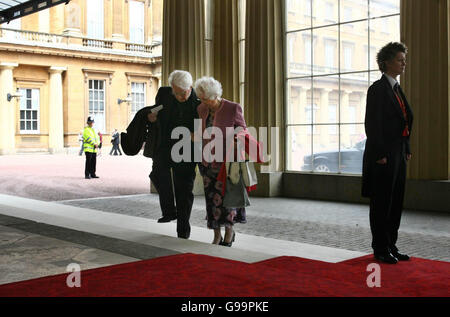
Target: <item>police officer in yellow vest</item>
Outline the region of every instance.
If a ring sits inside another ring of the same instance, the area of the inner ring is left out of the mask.
[[[85,178],[87,179],[96,178],[100,178],[96,174],[96,162],[97,150],[100,144],[98,135],[93,128],[94,120],[90,115],[87,120],[87,125],[84,130],[83,135],[84,147],[84,151],[86,156],[85,173]]]

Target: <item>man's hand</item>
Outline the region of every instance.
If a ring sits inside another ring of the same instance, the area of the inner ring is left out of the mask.
[[[385,157],[375,162],[378,164],[384,165],[387,164],[387,158]]]
[[[149,120],[152,124],[153,123],[157,121],[158,112],[154,112],[156,113],[150,113],[146,116],[148,117],[148,122]]]

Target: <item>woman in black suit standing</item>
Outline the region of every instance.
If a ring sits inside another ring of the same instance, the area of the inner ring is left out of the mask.
[[[409,256],[400,253],[396,246],[402,213],[406,178],[406,166],[411,157],[410,143],[409,141],[412,127],[413,115],[407,100],[397,81],[398,76],[405,72],[407,48],[403,43],[391,42],[384,46],[377,54],[377,62],[382,73],[382,77],[371,85],[368,91],[366,108],[365,127],[367,138],[363,164],[363,174],[362,195],[370,198],[370,223],[372,235],[372,246],[375,258],[382,262],[394,264],[400,261],[409,261]]]

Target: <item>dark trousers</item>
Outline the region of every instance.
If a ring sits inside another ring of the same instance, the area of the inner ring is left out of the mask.
[[[117,153],[118,151],[121,156],[122,154],[122,153],[118,144],[113,144],[113,148],[111,150],[109,154],[112,155],[112,154],[115,155],[119,155]],[[115,153],[113,154],[113,151]]]
[[[402,143],[388,155],[386,165],[376,164],[374,175],[373,191],[370,200],[370,223],[372,235],[372,247],[375,253],[384,253],[389,251],[393,252],[398,251],[396,244],[400,225],[403,206],[406,178],[406,156],[404,143]]]
[[[86,157],[85,170],[85,177],[91,176],[95,176],[96,174],[96,161],[97,153],[95,153],[85,152]]]
[[[177,231],[178,237],[188,239],[190,235],[191,228],[189,222],[194,199],[193,190],[195,178],[195,163],[177,163],[172,167],[168,164],[168,160],[157,156],[153,161],[152,171],[150,175],[151,180],[159,194],[159,199],[163,217],[177,216]]]

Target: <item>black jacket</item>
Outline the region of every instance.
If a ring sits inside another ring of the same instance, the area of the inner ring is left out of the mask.
[[[177,100],[173,94],[171,87],[161,87],[158,91],[155,101],[156,106],[163,105],[163,109],[158,112],[158,120],[154,123],[149,122],[147,116],[155,106],[150,107],[146,107],[137,112],[127,129],[127,133],[121,133],[121,143],[124,153],[128,155],[134,155],[138,154],[145,141],[144,156],[154,158],[156,153],[162,150],[169,154],[172,144],[170,137],[171,130],[174,126],[174,113],[176,109]],[[191,95],[188,100],[189,107],[186,109],[185,118],[187,118],[185,124],[192,125],[192,129],[188,126],[192,133],[194,119],[198,117],[197,108],[200,102],[193,89]]]
[[[120,141],[124,154],[132,156],[137,155],[142,148],[145,141],[144,156],[149,157],[153,157],[158,140],[158,124],[151,125],[147,117],[154,105],[150,107],[146,107],[138,111],[129,125],[126,130],[127,132],[121,133]]]
[[[408,102],[404,94],[400,89],[401,96],[405,103],[408,122],[406,122],[398,101],[394,94],[392,87],[388,79],[383,75],[381,79],[373,83],[369,88],[367,96],[365,123],[365,129],[367,138],[363,161],[363,173],[362,196],[369,197],[371,193],[372,175],[376,161],[389,156],[392,151],[395,151],[404,144],[406,153],[411,153],[410,146],[410,137],[401,136],[407,123],[411,135],[413,120],[413,114]]]

